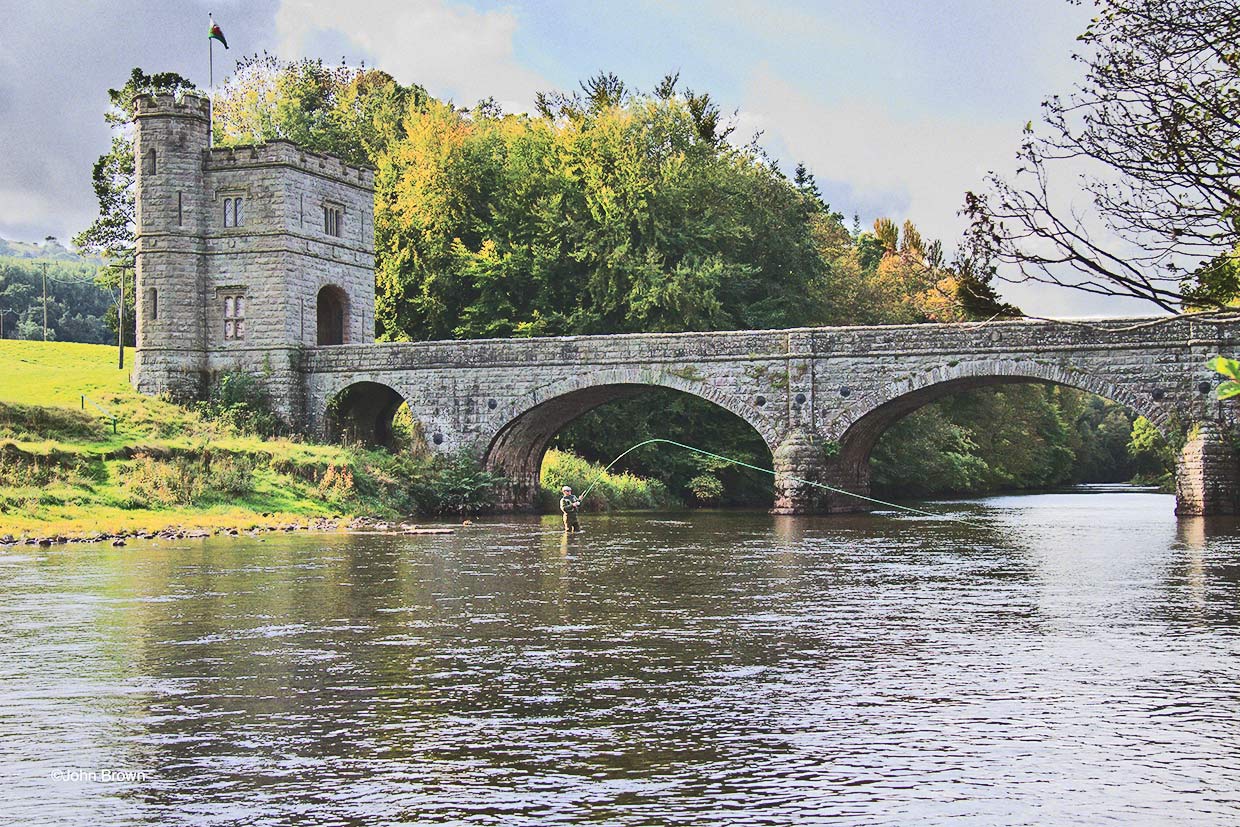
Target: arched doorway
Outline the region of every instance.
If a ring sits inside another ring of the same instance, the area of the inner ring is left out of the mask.
[[[316,304],[317,326],[317,335],[316,342],[318,346],[344,344],[346,336],[347,297],[342,289],[334,285],[326,285],[319,291]]]

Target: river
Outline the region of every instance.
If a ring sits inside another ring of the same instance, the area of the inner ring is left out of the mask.
[[[0,556],[5,588],[0,593],[0,823],[29,825],[352,825],[356,824],[881,825],[1240,824],[1240,529],[1234,521],[1175,520],[1171,496],[1104,489],[1092,492],[1002,497],[929,506],[982,526],[891,514],[780,519],[757,513],[585,516],[587,534],[565,538],[552,518],[486,518],[449,536],[303,534],[10,551]]]

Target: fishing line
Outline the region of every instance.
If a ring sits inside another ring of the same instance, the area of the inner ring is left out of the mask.
[[[924,516],[951,521],[978,528],[988,528],[989,526],[878,499],[813,481],[799,478],[778,472],[671,440],[660,438],[652,438],[634,445],[617,456],[594,478],[582,493],[578,499],[583,500],[608,471],[625,456],[633,451],[650,444],[661,443],[688,450],[692,452],[770,475],[777,479],[781,477],[789,480],[890,508]]]

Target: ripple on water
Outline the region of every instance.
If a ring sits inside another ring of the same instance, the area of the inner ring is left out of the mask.
[[[1167,496],[1106,492],[953,502],[949,512],[987,528],[899,515],[793,520],[754,514],[588,517],[588,535],[567,538],[548,520],[509,519],[443,537],[313,535],[207,540],[177,548],[78,549],[7,558],[0,667],[0,765],[6,772],[5,808],[13,823],[70,824],[720,824],[1233,824],[1240,821],[1240,540],[1234,526],[1174,520]],[[136,770],[136,777],[84,780],[64,770]]]

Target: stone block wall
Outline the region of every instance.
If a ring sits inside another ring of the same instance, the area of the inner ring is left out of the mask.
[[[1113,320],[1082,326],[1023,321],[968,325],[945,325],[579,337],[396,344],[307,350],[306,357],[306,421],[314,432],[326,435],[326,402],[354,381],[369,381],[391,388],[406,400],[437,451],[474,450],[497,462],[496,469],[528,476],[548,439],[582,410],[649,386],[674,388],[711,401],[744,419],[761,435],[787,473],[866,494],[870,449],[884,430],[905,414],[947,393],[1015,381],[1057,383],[1099,393],[1129,406],[1168,432],[1220,414],[1210,394],[1215,381],[1203,364],[1209,356],[1233,349],[1234,327],[1190,321]],[[781,511],[854,510],[865,506],[855,498],[827,496],[792,485],[781,487]],[[822,447],[812,457],[803,443]]]
[[[344,341],[366,345],[374,341],[373,171],[301,149],[286,141],[238,148],[209,148],[207,100],[191,94],[178,101],[170,96],[140,96],[136,99],[138,330],[134,383],[142,392],[200,396],[221,371],[251,370],[269,384],[278,409],[291,421],[298,421],[304,410],[304,382],[299,371],[301,348],[317,346],[318,292],[328,284],[344,294]],[[226,336],[226,301],[242,297],[243,334]],[[324,221],[324,205],[340,212],[339,236],[329,233]],[[241,221],[225,220],[225,201],[241,198]]]
[[[1176,475],[1177,514],[1187,516],[1204,515],[1235,514],[1240,503],[1240,469],[1234,449],[1215,423],[1207,421],[1200,424],[1190,435],[1178,459]]]

